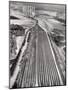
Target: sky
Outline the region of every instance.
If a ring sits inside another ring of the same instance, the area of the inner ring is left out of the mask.
[[[25,2],[18,2],[14,1],[16,2],[10,1],[10,9],[19,10],[21,12],[22,12],[22,8],[25,4],[27,7],[27,5],[34,6],[36,10],[41,10],[52,11],[65,13],[65,4],[51,4],[43,3],[39,3]]]

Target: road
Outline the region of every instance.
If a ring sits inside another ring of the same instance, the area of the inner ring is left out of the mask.
[[[38,82],[39,86],[44,86],[59,85],[63,85],[63,83],[60,72],[59,71],[58,67],[56,63],[55,57],[50,43],[49,40],[49,39],[46,32],[43,31],[45,30],[42,30],[39,26],[38,28],[38,34],[37,47],[36,46],[37,52],[37,66],[38,78]]]
[[[20,60],[23,60],[21,59],[26,60],[22,62],[24,63],[21,64],[23,68],[22,67],[19,73],[19,76],[17,78],[15,82],[16,83],[16,87],[28,87],[43,86],[51,86],[58,85],[62,85],[64,84],[62,79],[61,74],[59,69],[55,58],[56,58],[53,51],[49,38],[46,31],[44,30],[37,24],[36,26],[31,29],[32,36],[31,37],[30,42],[27,43],[29,43],[27,47],[28,47],[25,53],[25,59],[22,58],[22,54],[21,52]],[[25,62],[26,61],[28,62]]]

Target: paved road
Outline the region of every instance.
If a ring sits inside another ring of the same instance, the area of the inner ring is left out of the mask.
[[[20,60],[24,61],[21,63],[21,67],[22,66],[18,75],[17,74],[17,78],[15,82],[15,86],[13,87],[17,86],[15,87],[29,87],[42,86],[46,86],[59,85],[63,85],[63,81],[61,77],[61,74],[58,67],[56,63],[55,57],[53,51],[48,37],[46,32],[38,25],[35,26],[35,27],[31,29],[32,34],[29,44],[27,46],[27,50],[25,51],[25,55],[22,59],[22,55],[20,59]]]
[[[63,85],[63,80],[62,82],[61,74],[57,65],[56,62],[54,54],[49,41],[47,34],[42,28],[37,25],[33,30],[35,31],[36,29],[36,32],[34,32],[34,35],[36,35],[36,39],[34,41],[34,38],[33,38],[31,43],[35,44],[35,47],[33,48],[32,49],[33,46],[30,46],[31,49],[32,47],[31,51],[30,49],[31,55],[27,64],[26,67],[24,74],[23,80],[22,83],[22,87],[27,87],[42,86],[46,86],[59,85]]]
[[[39,26],[38,29],[38,34],[37,45],[36,43],[37,47],[36,45],[37,53],[37,60],[36,58],[37,62],[37,66],[38,80],[38,85],[40,86],[44,86],[59,85],[63,85],[63,83],[60,72],[59,71],[58,67],[56,63],[55,57],[50,43],[49,40],[49,39],[46,32],[43,31],[45,30],[42,30]]]

